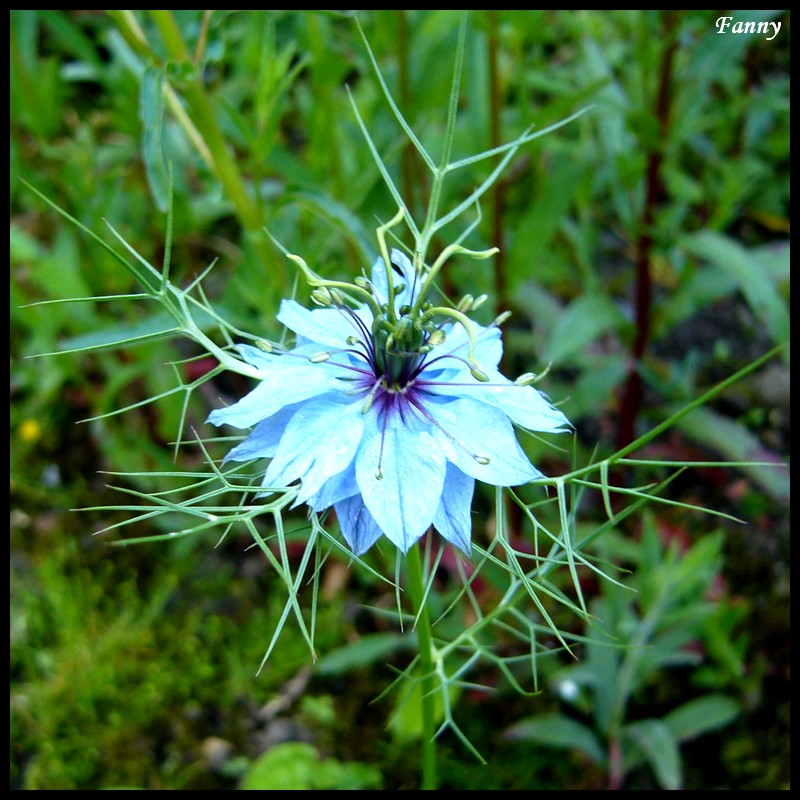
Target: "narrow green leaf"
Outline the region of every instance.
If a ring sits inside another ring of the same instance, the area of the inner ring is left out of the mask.
[[[681,788],[683,779],[682,772],[682,764],[679,749],[669,727],[662,720],[652,719],[646,719],[627,726],[624,730],[625,739],[632,741],[635,747],[641,749],[652,768],[659,783],[663,789],[676,790]]]
[[[669,728],[674,738],[679,742],[696,738],[704,734],[725,726],[732,722],[741,711],[741,706],[735,699],[719,694],[710,694],[690,701],[666,714],[663,721]]]
[[[163,130],[164,104],[164,71],[149,65],[142,76],[140,99],[140,116],[143,126],[142,155],[149,186],[159,209],[163,212],[167,210],[169,199],[169,177],[164,152]]]
[[[605,754],[601,745],[593,731],[585,725],[578,721],[559,713],[543,714],[523,719],[509,728],[504,734],[505,738],[515,741],[530,741],[550,747],[566,749],[577,749],[594,762],[600,764],[605,761]]]
[[[339,648],[327,654],[317,663],[315,670],[319,673],[325,675],[340,675],[370,664],[383,661],[398,650],[412,645],[408,637],[398,633],[386,633],[367,634],[357,641]]]
[[[767,271],[756,255],[730,238],[709,230],[705,230],[683,240],[685,247],[695,255],[708,261],[730,274],[736,281],[742,293],[756,316],[764,325],[773,341],[777,344],[789,341],[790,325],[789,310],[774,284],[769,278]],[[789,355],[788,349],[783,352],[784,361],[788,363]]]
[[[741,470],[746,473],[774,498],[788,503],[790,493],[790,478],[787,466],[780,458],[768,450],[753,433],[741,424],[708,408],[697,408],[677,422],[676,426],[684,433],[696,441],[722,454],[729,460],[742,463]],[[765,462],[773,466],[764,466]]]
[[[609,298],[601,294],[585,294],[573,301],[562,314],[552,332],[544,353],[543,360],[557,364],[562,363],[594,341],[602,334],[608,331],[617,330],[627,323],[625,318]]]

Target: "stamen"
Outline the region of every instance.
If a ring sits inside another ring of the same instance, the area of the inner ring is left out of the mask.
[[[383,376],[382,376],[376,380],[365,399],[361,409],[361,414],[366,414],[372,406],[377,392],[383,382]]]

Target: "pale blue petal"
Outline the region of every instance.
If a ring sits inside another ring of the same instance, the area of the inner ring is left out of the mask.
[[[520,386],[510,381],[499,372],[493,369],[484,370],[489,378],[487,382],[477,381],[466,369],[459,373],[449,371],[429,380],[423,372],[420,376],[419,385],[426,391],[442,397],[469,397],[500,410],[514,422],[524,428],[531,430],[547,432],[563,432],[571,429],[571,425],[562,412],[557,409],[537,390],[531,386]]]
[[[324,364],[303,364],[274,369],[268,373],[253,391],[233,405],[212,411],[207,421],[215,425],[229,424],[234,427],[243,428],[251,427],[258,422],[271,416],[284,407],[319,395],[333,389],[341,389],[344,385],[336,376],[350,375],[341,369]],[[286,357],[281,355],[281,365]]]
[[[440,501],[445,475],[445,457],[432,432],[432,426],[421,424],[415,412],[406,406],[401,417],[400,408],[406,401],[400,395],[392,397],[392,407],[379,414],[375,405],[370,412],[371,423],[367,427],[356,460],[356,476],[365,504],[380,527],[391,541],[404,552],[423,535],[431,523]]]
[[[318,491],[306,499],[306,503],[313,511],[322,511],[341,501],[359,493],[355,470],[354,460],[344,471],[326,481]]]
[[[444,538],[469,555],[471,550],[471,506],[475,481],[452,464],[448,462],[446,470],[445,482],[440,503],[433,520],[433,525]]]
[[[404,253],[397,249],[392,249],[389,260],[396,266],[392,269],[393,287],[403,285],[403,290],[395,295],[395,306],[397,310],[404,305],[412,305],[421,287],[421,279],[416,273],[412,263]],[[379,256],[372,268],[372,282],[382,302],[386,302],[388,298],[388,289],[386,269],[383,258]]]
[[[427,401],[423,405],[439,426],[432,429],[440,447],[448,460],[469,476],[493,485],[508,486],[523,484],[541,476],[540,472],[531,464],[519,445],[512,424],[500,410],[469,398],[463,397],[444,402]],[[482,464],[476,457],[482,460],[488,458],[488,463]]]
[[[380,537],[383,533],[366,507],[361,497],[357,495],[336,503],[335,509],[342,533],[350,548],[356,555],[360,555],[367,551]]]
[[[454,356],[466,360],[469,356],[469,337],[463,326],[459,324],[448,325],[443,329],[447,335],[445,341],[431,352],[427,360],[431,362],[438,357],[433,366],[440,366],[451,367],[463,372],[470,377],[469,366],[465,363],[454,358],[440,358],[444,356]],[[475,337],[475,345],[472,358],[475,363],[484,371],[496,368],[502,358],[503,350],[501,331],[497,326],[483,327],[473,322],[472,326]]]
[[[327,396],[304,404],[294,415],[287,426],[276,453],[265,474],[263,486],[284,487],[298,479],[302,479],[302,487],[295,503],[302,503],[321,489],[325,482],[344,471],[352,462],[359,445],[364,427],[364,416],[361,412],[361,401],[348,404],[333,401]]]
[[[277,451],[278,445],[286,427],[299,406],[293,405],[282,409],[268,418],[259,422],[249,436],[226,455],[223,463],[229,461],[247,461],[260,458],[272,458]]]
[[[515,423],[526,429],[545,432],[563,432],[571,430],[572,426],[562,412],[551,404],[542,393],[532,386],[519,386],[505,378],[501,373],[491,370],[487,372],[489,380],[484,386],[484,391],[473,396],[482,402],[494,405],[506,414]],[[499,385],[505,380],[506,386]]]
[[[277,320],[304,339],[319,345],[322,349],[327,348],[338,349],[347,347],[346,340],[348,336],[360,334],[360,332],[345,310],[331,308],[310,310],[291,300],[282,300]]]

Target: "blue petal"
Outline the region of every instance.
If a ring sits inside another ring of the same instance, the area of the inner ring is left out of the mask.
[[[483,327],[473,322],[473,328],[476,340],[473,355],[473,359],[483,371],[496,368],[502,358],[503,348],[501,333],[500,329],[496,326]],[[469,337],[464,327],[459,324],[445,326],[447,339],[429,355],[429,360],[440,356],[453,355],[466,360],[469,355]],[[470,376],[468,364],[451,359],[445,358],[436,362],[436,365],[452,366]]]
[[[335,309],[322,309],[310,310],[291,300],[282,300],[277,320],[303,338],[322,346],[337,349],[347,347],[346,340],[348,336],[361,333],[348,315],[346,311]]]
[[[445,482],[440,503],[433,520],[433,525],[444,538],[469,555],[471,550],[471,506],[475,483],[474,479],[466,475],[453,465],[448,462],[446,473]]]
[[[266,373],[282,366],[280,361],[282,355],[274,352],[268,353],[254,346],[245,344],[238,344],[237,349],[246,362],[260,369]]]
[[[364,416],[360,411],[361,402],[346,404],[334,401],[329,395],[302,405],[287,425],[276,454],[269,466],[264,477],[264,487],[283,487],[300,478],[303,484],[295,504],[304,502],[321,488],[326,481],[347,469],[354,457],[360,443],[364,427]]]
[[[435,439],[430,425],[421,423],[417,415],[400,395],[392,395],[386,408],[379,412],[376,405],[370,410],[362,444],[356,457],[356,476],[365,504],[380,527],[391,541],[404,552],[422,536],[430,525],[440,502],[445,473],[445,456]]]
[[[465,366],[462,370],[449,371],[437,376],[428,383],[424,382],[429,379],[423,371],[418,384],[427,391],[442,397],[469,397],[500,410],[518,425],[529,430],[548,432],[563,432],[571,429],[571,425],[562,412],[557,409],[537,390],[531,386],[520,386],[510,381],[495,369],[483,369],[488,377],[488,382],[478,382]]]
[[[228,452],[223,461],[247,461],[260,458],[272,458],[277,451],[278,445],[286,427],[299,406],[293,405],[282,409],[268,418],[259,422],[253,431],[245,440]]]
[[[531,386],[519,386],[505,378],[501,373],[490,369],[487,373],[489,380],[484,386],[484,390],[478,394],[472,395],[482,402],[496,406],[517,424],[526,429],[547,432],[564,432],[570,430],[572,427],[565,415],[551,404],[540,391]],[[503,381],[506,385],[502,386]]]
[[[421,278],[417,274],[411,262],[403,252],[397,249],[391,249],[390,260],[397,268],[392,268],[393,286],[403,285],[403,290],[395,295],[395,306],[397,310],[404,305],[412,305],[416,298],[421,287]],[[381,302],[387,302],[388,296],[387,273],[383,258],[379,257],[373,265],[371,278]],[[401,275],[397,274],[398,267]]]
[[[353,461],[344,471],[328,479],[317,492],[307,498],[305,502],[313,511],[322,511],[341,501],[359,493],[355,472],[355,462]]]
[[[269,372],[254,390],[233,405],[212,411],[207,421],[215,425],[227,424],[240,428],[251,427],[258,422],[271,416],[284,407],[322,394],[332,389],[339,389],[344,385],[336,377],[350,374],[335,366],[323,364],[302,364],[278,367]],[[284,364],[287,356],[280,356],[279,365]]]
[[[356,555],[360,555],[367,551],[383,533],[365,506],[361,497],[357,495],[341,501],[335,505],[335,509],[342,533],[350,548]]]
[[[531,464],[519,445],[513,427],[507,417],[500,410],[469,398],[463,397],[447,402],[424,401],[425,409],[441,427],[434,428],[435,435],[447,459],[468,475],[493,485],[506,486],[518,485],[540,477],[541,473]],[[488,458],[488,463],[483,464],[475,457]]]

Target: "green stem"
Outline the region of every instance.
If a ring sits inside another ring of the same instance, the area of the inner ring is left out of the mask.
[[[186,79],[182,87],[183,96],[189,108],[189,115],[194,126],[200,134],[211,160],[211,167],[219,180],[239,219],[258,254],[260,259],[271,275],[276,275],[281,287],[286,286],[286,275],[280,264],[276,264],[267,246],[262,231],[264,221],[257,205],[251,198],[233,155],[217,122],[217,117],[212,101],[199,76]],[[187,63],[195,66],[192,56],[171,11],[153,10],[149,12],[159,31],[166,47],[169,58],[178,63]]]
[[[436,763],[435,718],[434,704],[435,696],[434,654],[430,617],[425,601],[425,590],[421,556],[418,542],[408,551],[407,560],[409,591],[417,617],[416,629],[418,639],[420,666],[422,674],[421,695],[422,727],[422,779],[421,790],[436,790],[438,785]]]

